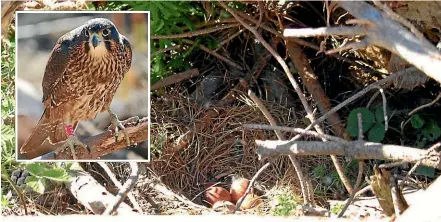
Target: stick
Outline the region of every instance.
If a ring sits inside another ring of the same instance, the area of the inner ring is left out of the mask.
[[[214,56],[223,61],[236,68],[240,70],[244,70],[245,69],[241,66],[237,64],[231,60],[208,48],[202,45],[196,44],[194,41],[186,39],[182,39],[183,42],[189,44],[193,45],[197,45],[200,49]]]
[[[168,39],[187,38],[193,37],[195,36],[208,34],[214,32],[220,31],[221,30],[239,26],[241,25],[238,23],[232,23],[234,24],[229,24],[221,25],[214,27],[201,30],[193,31],[179,34],[165,35],[161,35],[151,36],[152,41],[153,40],[162,39]]]
[[[248,195],[252,188],[255,181],[264,170],[270,166],[271,162],[268,162],[259,169],[253,177],[250,182],[247,188],[245,193],[240,200],[236,205],[235,209],[232,212],[233,215],[240,207],[245,199],[246,196]]]
[[[98,164],[102,167],[114,184],[119,190],[122,190],[123,188],[122,184],[117,180],[114,174],[110,168],[106,163],[102,162],[98,162]],[[128,192],[128,197],[130,201],[133,205],[136,210],[140,213],[142,213],[143,212],[141,208],[135,198],[132,192]]]
[[[343,143],[347,142],[346,140],[342,139],[339,137],[333,136],[326,134],[321,134],[314,131],[306,131],[302,128],[298,128],[286,127],[274,125],[253,124],[245,124],[241,125],[245,128],[252,129],[275,130],[296,133],[301,133],[301,134],[313,136],[318,138],[322,138]]]
[[[356,26],[354,27],[333,27],[311,28],[307,28],[289,29],[285,29],[283,33],[283,36],[289,38],[294,37],[298,38],[305,37],[326,36],[333,35],[345,35],[349,36],[358,35],[366,35],[367,31],[366,28]]]
[[[114,203],[107,207],[103,215],[110,215],[114,213],[130,191],[133,189],[137,181],[138,177],[138,166],[136,162],[129,162],[132,171],[129,177],[116,197],[116,199]]]
[[[408,115],[410,116],[422,109],[429,107],[436,103],[437,101],[441,99],[441,91],[436,98],[431,102],[429,103],[416,108],[409,113]]]
[[[200,74],[198,69],[194,68],[196,69],[191,69],[183,72],[171,75],[165,78],[160,80],[153,85],[152,85],[150,90],[153,91],[164,87],[170,85],[175,84],[180,82],[197,76]]]
[[[402,190],[406,181],[408,180],[410,176],[416,169],[419,165],[421,165],[423,160],[431,156],[433,152],[435,152],[437,148],[441,147],[441,142],[439,142],[437,143],[431,147],[426,151],[426,155],[422,158],[416,162],[416,164],[411,168],[402,181],[400,185],[400,189]]]
[[[425,158],[427,151],[416,148],[402,146],[377,143],[362,141],[351,141],[344,144],[338,142],[330,141],[323,142],[319,141],[291,141],[269,140],[264,141],[260,140],[255,140],[258,147],[256,151],[260,159],[283,155],[293,154],[298,156],[311,155],[332,155],[345,156],[357,159],[375,159],[401,161],[415,163],[420,160],[422,165],[441,169],[441,153],[433,153],[434,158]]]
[[[304,203],[306,204],[310,203],[313,199],[313,195],[311,192],[313,191],[308,190],[308,187],[304,178],[303,172],[301,168],[300,164],[296,157],[293,155],[289,155],[289,157],[297,173],[303,196],[304,196]],[[254,94],[250,89],[248,92],[249,96],[261,111],[269,122],[270,122],[271,126],[277,126],[277,122],[262,103]],[[274,131],[279,139],[280,140],[285,140],[285,138],[281,131],[274,129]]]

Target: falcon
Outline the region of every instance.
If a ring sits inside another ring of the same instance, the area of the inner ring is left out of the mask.
[[[132,54],[131,46],[127,38],[118,32],[117,28],[110,20],[103,18],[96,18],[88,21],[83,25],[67,33],[58,39],[47,63],[42,83],[43,93],[42,101],[45,109],[37,125],[30,136],[19,150],[23,154],[36,150],[47,139],[52,145],[64,142],[63,146],[56,149],[55,154],[68,146],[71,150],[73,159],[77,159],[75,152],[75,145],[85,148],[90,152],[89,147],[77,138],[74,134],[79,122],[93,119],[100,113],[108,111],[112,126],[122,131],[129,147],[130,141],[127,131],[110,108],[110,104],[119,85],[131,66]]]

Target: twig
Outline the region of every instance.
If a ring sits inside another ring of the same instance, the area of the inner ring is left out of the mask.
[[[235,23],[231,24],[227,24],[221,25],[214,27],[201,30],[193,31],[179,34],[167,35],[161,35],[151,36],[152,41],[153,40],[162,39],[168,39],[187,38],[193,37],[195,36],[208,34],[214,32],[220,31],[221,30],[230,28],[238,26],[240,26],[240,24],[238,23]]]
[[[437,101],[441,99],[441,91],[438,96],[431,102],[429,103],[416,108],[409,113],[408,115],[410,116],[422,109],[429,107],[436,103]]]
[[[218,47],[215,51],[219,50],[221,47],[236,37],[243,32],[244,29],[240,29],[240,30],[226,39],[221,42],[220,42]]]
[[[180,201],[190,206],[192,206],[201,209],[207,209],[207,207],[200,205],[197,204],[191,201],[186,198],[179,195],[169,190],[166,186],[161,183],[153,183],[149,184],[149,186],[157,191],[162,193],[166,196],[169,196],[174,197]]]
[[[256,29],[249,25],[241,19],[238,15],[235,10],[228,6],[223,2],[219,1],[219,5],[220,4],[236,18],[241,24],[255,35],[255,36],[262,44],[273,56],[279,63],[283,69],[294,88],[307,114],[307,118],[314,122],[314,118],[313,113],[300,87],[294,78],[286,63],[280,55],[266,42],[262,36]],[[352,192],[352,189],[347,181],[343,171],[341,165],[335,156],[331,156],[332,160],[341,179],[345,185],[348,191]],[[320,126],[315,126],[316,131],[323,134],[323,131]]]
[[[166,52],[179,49],[181,48],[181,45],[175,45],[173,46],[159,50],[151,54],[151,57],[153,57]]]
[[[153,91],[164,87],[170,85],[189,79],[197,76],[200,74],[198,69],[196,67],[195,69],[191,69],[183,72],[171,75],[165,78],[160,80],[153,85],[152,85],[150,90]]]
[[[295,156],[293,155],[289,155],[289,157],[296,171],[304,198],[304,203],[306,204],[310,203],[313,199],[313,195],[312,190],[309,190],[307,185],[299,162]],[[250,89],[248,92],[249,96],[264,115],[270,124],[271,126],[275,127],[277,126],[277,122],[262,103],[255,95]],[[280,140],[285,140],[285,136],[282,134],[280,130],[274,129],[273,129],[277,136]]]
[[[339,53],[345,50],[355,50],[365,48],[368,46],[369,46],[369,42],[365,39],[364,39],[359,42],[356,42],[350,43],[346,45],[342,46],[338,48],[332,49],[325,52],[325,54],[333,54],[339,52]]]
[[[106,155],[115,151],[123,149],[127,147],[126,140],[122,137],[118,137],[118,141],[115,141],[114,133],[110,131],[105,132],[88,138],[83,141],[85,143],[90,147],[91,152],[89,153],[84,149],[78,149],[75,151],[79,160],[89,160],[98,159],[102,156]],[[134,143],[139,143],[148,140],[148,126],[149,124],[147,116],[146,118],[141,119],[136,123],[130,123],[124,126],[128,132],[130,136],[130,140]],[[61,160],[67,160],[72,159],[72,157],[70,149],[65,149],[57,154],[56,157],[53,152],[48,154],[41,157],[42,160],[52,160],[56,159]]]
[[[108,165],[104,162],[98,162],[98,164],[102,167],[109,177],[116,187],[120,190],[124,189],[123,188],[122,184],[117,180],[114,174]],[[141,208],[135,198],[132,192],[129,192],[128,195],[127,195],[130,201],[133,205],[136,210],[140,213],[142,213],[143,212]]]
[[[199,44],[196,44],[194,41],[186,39],[182,39],[183,42],[189,44],[193,45],[197,45],[200,49],[214,56],[223,61],[236,68],[240,70],[244,70],[245,69],[241,66],[237,64],[231,60],[219,54],[220,53],[215,52],[204,46]]]
[[[245,199],[245,198],[249,193],[251,190],[253,186],[255,181],[263,171],[271,165],[271,161],[261,167],[256,173],[251,180],[247,188],[245,193],[240,200],[236,205],[235,209],[231,212],[234,214],[240,207]]]
[[[306,131],[302,128],[298,128],[286,127],[274,125],[253,124],[243,124],[242,126],[245,128],[253,129],[272,130],[283,131],[295,133],[301,133],[305,135],[313,136],[317,138],[323,138],[328,140],[337,141],[343,143],[347,142],[346,140],[342,139],[339,137],[333,136],[326,134],[321,134],[314,131]]]
[[[264,141],[260,140],[255,140],[258,147],[256,151],[260,159],[283,155],[293,154],[297,156],[312,155],[312,156],[323,155],[333,155],[344,156],[359,159],[371,159],[392,160],[396,161],[400,160],[412,163],[422,160],[421,164],[427,166],[439,169],[441,169],[441,153],[434,153],[430,155],[435,158],[425,158],[427,151],[416,148],[402,146],[377,143],[362,141],[349,141],[344,144],[338,142],[330,141],[323,142],[321,141],[291,141],[269,140]]]
[[[359,169],[357,178],[356,182],[354,186],[354,191],[350,196],[341,212],[339,213],[338,218],[342,217],[347,209],[350,205],[358,193],[357,191],[358,191],[362,181],[362,177],[364,169],[364,162],[363,160],[359,160],[358,165]]]
[[[409,178],[411,174],[415,171],[418,166],[422,164],[423,160],[429,158],[432,154],[433,156],[433,152],[436,152],[436,148],[437,150],[440,146],[441,148],[441,142],[438,142],[427,150],[425,156],[416,162],[416,164],[411,168],[402,181],[400,185],[400,189],[403,189],[405,183]]]
[[[129,162],[132,171],[129,177],[119,192],[114,203],[107,207],[103,215],[110,215],[114,212],[116,211],[116,210],[123,201],[127,195],[134,187],[137,181],[138,177],[138,166],[137,162]]]
[[[294,37],[298,38],[305,37],[326,36],[333,35],[346,35],[350,36],[355,35],[366,35],[367,31],[364,27],[355,26],[353,27],[331,27],[313,28],[309,28],[289,29],[285,29],[283,33],[283,36],[289,38]]]
[[[351,193],[349,198],[345,204],[343,208],[338,215],[338,218],[342,217],[354,199],[361,184],[363,172],[364,170],[364,161],[359,159],[358,164],[359,169],[357,178],[356,183],[355,183],[353,192]],[[362,117],[361,113],[357,113],[358,125],[359,132],[358,136],[358,140],[361,141],[363,140],[363,130]]]

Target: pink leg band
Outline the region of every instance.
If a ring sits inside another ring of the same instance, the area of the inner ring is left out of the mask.
[[[73,127],[70,125],[66,125],[65,128],[66,132],[68,135],[69,136],[73,136],[74,135],[73,131]]]

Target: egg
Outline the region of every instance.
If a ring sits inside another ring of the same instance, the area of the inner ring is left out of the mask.
[[[219,201],[231,201],[231,196],[229,192],[225,188],[221,187],[209,187],[204,193],[205,200],[211,205],[212,205]]]
[[[243,178],[238,178],[240,179],[235,179],[232,183],[230,190],[231,197],[231,201],[234,203],[238,203],[237,202],[242,196],[244,196],[247,188],[250,183],[250,180]],[[251,190],[250,193],[253,193],[253,190]]]
[[[249,194],[244,197],[240,198],[238,201],[239,204],[242,198],[245,198],[240,207],[241,210],[247,210],[258,206],[262,204],[262,200],[257,195],[253,194]]]

